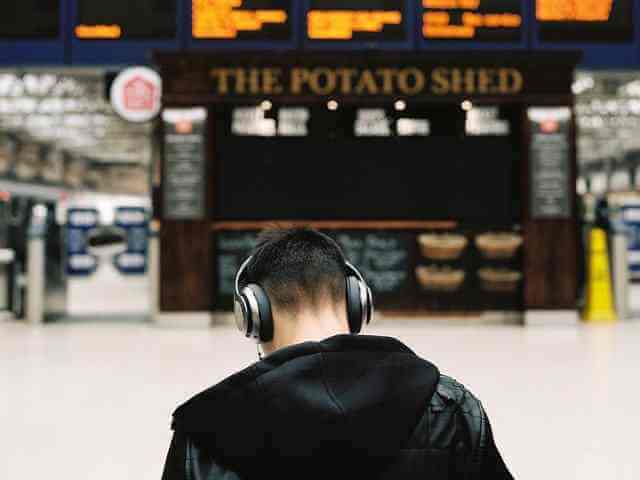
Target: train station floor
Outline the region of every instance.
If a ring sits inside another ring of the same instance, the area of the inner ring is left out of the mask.
[[[16,322],[0,322],[0,479],[159,480],[170,437],[169,421],[173,408],[193,394],[256,360],[255,346],[241,338],[229,324],[205,330],[167,329],[144,324],[79,322],[32,327]],[[386,319],[370,329],[369,333],[396,336],[466,385],[481,398],[491,417],[497,442],[516,479],[637,480],[640,476],[640,452],[637,437],[640,426],[640,322],[621,323],[613,326],[561,326],[529,327],[463,324],[434,321]]]

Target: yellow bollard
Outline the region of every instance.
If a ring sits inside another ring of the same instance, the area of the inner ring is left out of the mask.
[[[617,321],[613,300],[612,285],[609,263],[609,258],[606,233],[602,228],[593,228],[590,234],[588,260],[588,270],[586,300],[586,305],[583,315],[584,322],[603,323],[608,323]]]

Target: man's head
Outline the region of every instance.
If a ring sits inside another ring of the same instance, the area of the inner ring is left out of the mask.
[[[247,266],[242,284],[256,283],[264,289],[270,300],[274,325],[274,340],[264,345],[265,351],[269,352],[285,346],[307,340],[319,340],[335,334],[348,333],[345,285],[345,260],[339,247],[334,241],[311,229],[302,228],[287,230],[270,230],[262,233],[252,259]]]

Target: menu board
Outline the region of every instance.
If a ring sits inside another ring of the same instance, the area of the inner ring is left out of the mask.
[[[431,42],[446,41],[506,42],[517,42],[521,40],[522,34],[523,13],[521,0],[422,0],[423,11],[422,20],[422,31],[423,37]]]
[[[571,113],[569,108],[529,108],[528,113],[531,129],[530,158],[530,188],[531,214],[534,219],[563,218],[570,218],[572,193],[569,187],[571,183],[570,174],[571,157],[570,140],[570,123]]]
[[[374,294],[381,295],[387,295],[397,293],[407,287],[410,279],[409,264],[410,255],[408,249],[411,244],[401,233],[380,231],[370,232],[328,232],[341,246],[347,259],[359,269]]]
[[[262,41],[288,41],[292,39],[292,8],[293,0],[192,0],[192,35],[193,39],[210,40],[239,40]]]
[[[404,1],[394,0],[310,0],[307,16],[307,36],[309,40],[332,41],[369,41],[382,42],[407,40],[406,13],[406,5]]]
[[[176,0],[110,0],[106,1],[84,0],[78,0],[77,7],[77,17],[74,30],[75,37],[79,39],[91,40],[100,39],[128,39],[155,38],[162,39],[176,37],[176,19],[177,17]]]
[[[2,3],[2,15],[0,15],[0,37],[9,38],[54,38],[58,36],[60,28],[60,0],[9,0]]]
[[[234,295],[234,283],[236,274],[243,261],[246,259],[257,243],[258,231],[227,231],[216,234],[215,242],[216,262],[216,281],[218,296],[223,304],[229,305],[229,299]]]
[[[399,232],[343,231],[325,231],[340,244],[347,259],[357,267],[363,275],[376,296],[385,297],[393,296],[403,298],[403,292],[413,284],[410,268],[411,248],[413,248],[413,236]],[[235,275],[239,267],[257,243],[258,230],[251,231],[229,231],[216,234],[215,246],[216,256],[216,280],[219,302],[227,307],[233,294]]]
[[[199,220],[204,218],[206,214],[205,161],[205,134],[207,113],[203,107],[192,109],[168,109],[163,112],[164,132],[163,200],[163,215],[165,219],[180,220]]]
[[[633,38],[633,0],[536,0],[536,15],[539,31],[539,39],[544,42],[631,42]]]
[[[496,225],[486,224],[481,228],[468,225],[445,231],[409,230],[324,230],[339,243],[347,259],[359,269],[372,291],[376,307],[381,309],[449,311],[509,310],[522,308],[522,251],[523,237],[515,226],[504,224]],[[235,278],[238,268],[256,246],[259,230],[223,231],[215,233],[214,248],[216,259],[216,309],[232,308]]]

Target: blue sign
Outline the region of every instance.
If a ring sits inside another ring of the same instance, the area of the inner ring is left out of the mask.
[[[79,208],[73,208],[68,210],[67,215],[67,257],[66,268],[68,276],[87,276],[93,274],[97,268],[97,258],[89,253],[88,239],[91,232],[97,227],[99,215],[97,209]]]
[[[624,206],[622,209],[622,221],[623,221],[628,233],[629,243],[629,250],[628,255],[631,280],[640,281],[640,204],[638,205],[634,205]]]
[[[149,217],[146,209],[141,207],[121,207],[116,209],[115,218],[115,225],[125,231],[127,247],[125,251],[117,255],[114,260],[116,268],[123,274],[128,275],[142,275],[146,273],[147,269],[148,257]]]

